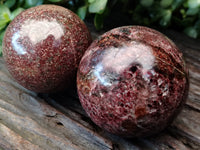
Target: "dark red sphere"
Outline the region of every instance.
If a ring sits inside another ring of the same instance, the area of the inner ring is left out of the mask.
[[[91,42],[91,37],[86,25],[82,22],[78,16],[69,10],[65,8],[59,6],[51,5],[42,5],[40,6],[34,7],[24,11],[15,18],[10,24],[7,28],[4,38],[3,43],[3,56],[6,62],[8,70],[17,82],[26,88],[32,90],[36,92],[55,92],[61,90],[66,87],[70,85],[76,75],[76,71],[81,58],[85,51],[88,47]]]
[[[92,43],[84,55],[80,63],[77,76],[77,83],[79,98],[84,109],[94,122],[101,127],[112,133],[128,137],[138,137],[151,135],[160,131],[167,127],[178,113],[187,96],[189,83],[188,80],[188,73],[181,53],[172,41],[162,34],[152,29],[139,26],[127,26],[114,29],[104,34]]]

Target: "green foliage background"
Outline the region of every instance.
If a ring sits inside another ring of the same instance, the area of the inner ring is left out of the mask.
[[[60,5],[64,7],[68,8],[77,13],[80,18],[89,22],[93,22],[97,30],[99,30],[105,27],[108,28],[113,28],[118,26],[127,25],[141,25],[158,28],[171,28],[183,32],[189,36],[193,38],[200,38],[200,0],[0,0],[0,54],[2,47],[2,41],[7,25],[21,12],[25,9],[39,5],[44,4],[53,4]]]

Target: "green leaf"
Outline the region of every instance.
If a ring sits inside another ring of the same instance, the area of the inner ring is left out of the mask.
[[[188,0],[188,7],[191,8],[196,8],[200,6],[200,0]]]
[[[4,5],[0,5],[0,21],[2,19],[6,19],[3,17],[7,16],[10,16],[10,11],[8,7]]]
[[[0,21],[0,30],[4,29],[6,26],[8,24]]]
[[[0,45],[2,45],[3,38],[5,33],[5,29],[4,31],[1,31],[0,34]]]
[[[92,1],[94,2],[90,4],[89,7],[89,12],[92,13],[97,13],[102,14],[105,9],[106,5],[108,0],[94,0],[96,1]]]
[[[2,45],[0,45],[0,56],[2,56]]]
[[[16,9],[11,13],[11,15],[10,19],[12,20],[25,9],[22,8],[20,7]]]
[[[160,25],[163,26],[167,26],[169,23],[170,22],[172,13],[171,10],[167,10],[163,12],[163,16],[161,20],[160,21]]]
[[[1,26],[8,24],[7,23],[7,21],[2,19],[0,21],[0,28],[1,30]]]
[[[3,27],[4,29],[8,22],[9,24],[10,21],[10,11],[8,7],[3,5],[0,5],[0,31],[1,29],[2,31]]]
[[[153,4],[154,0],[141,0],[140,3],[141,5],[145,7],[149,7]]]
[[[89,3],[92,3],[96,0],[88,0]]]
[[[17,0],[5,0],[7,1],[3,4],[6,6],[9,8],[10,8],[15,5],[16,1]]]
[[[49,1],[54,3],[55,2],[59,2],[63,0],[47,0]]]
[[[197,7],[195,8],[189,8],[186,13],[188,15],[193,15],[191,16],[198,14],[199,10],[199,8]]]
[[[164,8],[167,8],[168,7],[172,4],[173,0],[161,0],[160,2],[160,6]]]
[[[179,7],[183,4],[184,4],[185,0],[174,0],[171,7],[173,11],[174,10],[177,9]]]
[[[99,30],[103,28],[103,19],[104,19],[103,15],[99,14],[95,14],[94,23],[95,26],[97,30]]]
[[[182,14],[182,18],[186,18],[187,15],[186,14],[185,9],[180,9],[180,14]]]
[[[43,3],[43,0],[25,0],[25,4],[24,7],[27,8],[28,8],[40,5]]]
[[[83,6],[79,8],[78,7],[77,14],[82,20],[84,20],[87,12],[87,6]]]
[[[2,43],[5,32],[5,30],[2,32],[0,32],[0,56],[2,56]]]
[[[10,14],[6,13],[5,14],[4,12],[3,17],[5,20],[5,21],[9,22],[10,20]]]
[[[191,26],[189,27],[188,27],[184,29],[184,33],[188,35],[188,36],[193,38],[197,38],[198,34],[197,30],[195,28]]]

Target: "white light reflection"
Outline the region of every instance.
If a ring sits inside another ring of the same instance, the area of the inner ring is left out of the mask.
[[[152,48],[149,46],[139,42],[133,41],[130,46],[125,46],[118,48],[113,48],[107,49],[102,61],[103,67],[107,68],[111,68],[114,71],[120,74],[122,72],[128,67],[132,64],[139,64],[141,65],[143,69],[142,70],[144,74],[150,69],[153,67],[155,58],[152,52]]]
[[[106,76],[103,76],[102,74],[103,68],[102,64],[99,63],[95,68],[94,70],[94,74],[98,79],[101,83],[102,84],[105,86],[109,86],[112,84],[106,81]]]
[[[19,32],[18,32],[14,33],[14,35],[12,37],[12,44],[14,48],[14,50],[18,53],[16,54],[23,55],[27,53],[24,49],[22,45],[16,40],[18,40],[20,36]]]

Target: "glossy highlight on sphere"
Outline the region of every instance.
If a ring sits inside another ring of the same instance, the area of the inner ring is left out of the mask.
[[[59,6],[53,5],[42,5],[40,6],[34,7],[24,11],[20,14],[11,22],[7,28],[4,38],[3,43],[3,56],[6,62],[8,70],[16,81],[26,88],[36,92],[48,93],[49,92],[54,92],[62,90],[70,85],[76,75],[76,71],[81,58],[91,42],[91,37],[86,25],[82,22],[78,16],[69,10],[65,8]]]
[[[173,42],[159,32],[149,28],[138,26],[126,26],[124,27],[116,28],[104,34],[92,43],[85,53],[80,63],[77,76],[77,87],[80,100],[83,107],[91,119],[99,126],[112,133],[127,137],[135,137],[148,136],[159,132],[167,127],[177,115],[185,101],[187,96],[189,83],[188,78],[188,73],[181,53]]]

